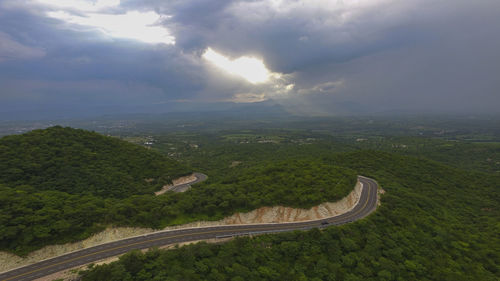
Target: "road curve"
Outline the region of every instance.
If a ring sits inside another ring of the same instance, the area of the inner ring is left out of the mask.
[[[310,221],[286,223],[276,223],[241,225],[231,225],[193,228],[155,232],[150,234],[129,238],[84,249],[49,259],[33,264],[22,267],[0,274],[0,280],[7,281],[31,280],[71,268],[100,260],[125,253],[132,250],[149,248],[157,246],[163,246],[171,244],[208,239],[229,237],[247,235],[255,235],[265,233],[273,233],[297,230],[308,230],[314,228],[323,228],[332,225],[339,225],[351,222],[365,217],[375,210],[377,206],[377,194],[378,184],[372,179],[360,176],[358,178],[363,186],[360,198],[358,203],[353,209],[346,213],[336,216],[328,218]]]
[[[168,191],[179,192],[183,192],[188,190],[191,186],[192,185],[203,181],[207,179],[208,177],[207,175],[200,173],[196,173],[193,173],[196,179],[190,182],[185,183],[183,184],[175,185],[169,188]]]
[[[191,174],[195,177],[195,179],[185,183],[167,186],[165,187],[168,189],[163,189],[159,191],[155,192],[155,195],[159,195],[164,194],[164,193],[169,191],[178,192],[184,192],[191,188],[191,185],[201,182],[207,179],[208,177],[207,175],[200,173],[195,172],[195,173]]]

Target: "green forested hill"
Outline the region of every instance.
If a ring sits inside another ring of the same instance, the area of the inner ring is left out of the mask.
[[[153,250],[146,253],[133,252],[121,257],[119,261],[106,265],[95,266],[83,274],[82,281],[107,280],[322,280],[421,280],[451,281],[470,280],[495,281],[500,279],[500,193],[500,179],[498,175],[460,170],[437,162],[375,151],[358,151],[323,156],[324,163],[340,163],[365,175],[375,178],[386,192],[382,197],[382,204],[377,211],[365,219],[338,227],[329,227],[322,231],[317,230],[242,238],[222,244],[201,243],[172,250]]]
[[[217,219],[237,211],[248,210],[267,205],[279,204],[304,207],[327,201],[331,201],[352,189],[356,174],[368,176],[377,180],[387,192],[381,197],[382,205],[370,217],[339,227],[330,227],[322,231],[297,232],[237,239],[223,244],[198,244],[167,251],[154,250],[145,254],[133,253],[123,256],[119,262],[93,268],[82,276],[83,280],[381,280],[500,280],[500,204],[500,175],[487,169],[468,170],[452,164],[451,158],[430,160],[427,154],[416,157],[371,150],[360,150],[329,141],[304,143],[229,143],[215,141],[213,147],[202,141],[196,141],[196,148],[182,138],[177,149],[172,149],[172,138],[165,138],[165,153],[176,153],[176,157],[210,176],[208,180],[183,193],[169,193],[159,196],[141,194],[124,197],[104,197],[93,194],[72,194],[58,190],[42,190],[33,185],[18,185],[12,180],[0,185],[0,249],[23,254],[48,244],[61,243],[82,239],[109,225],[138,226],[158,228],[168,225],[203,219]],[[457,158],[464,159],[471,152],[453,146]]]
[[[148,194],[156,190],[173,179],[191,172],[189,169],[159,153],[147,149],[118,139],[83,130],[56,126],[43,130],[37,130],[21,135],[6,136],[0,139],[0,183],[12,187],[27,185],[40,190],[54,190],[74,194],[87,193],[102,197],[118,197],[122,198],[137,194]]]
[[[110,225],[149,227],[158,229],[168,225],[181,224],[198,220],[216,220],[240,211],[248,211],[264,206],[281,205],[306,208],[327,201],[336,201],[350,192],[356,183],[356,171],[340,167],[336,162],[323,163],[320,159],[309,158],[305,160],[288,157],[281,160],[262,160],[244,163],[235,167],[218,168],[217,173],[209,174],[209,180],[184,193],[168,193],[156,197],[151,192],[172,178],[190,171],[159,153],[112,138],[81,130],[55,127],[46,130],[40,130],[19,136],[11,136],[0,139],[0,151],[2,159],[0,177],[0,249],[20,254],[24,254],[49,244],[63,243],[84,239]],[[152,182],[144,180],[149,178],[158,179]]]
[[[70,194],[59,191],[40,191],[33,187],[24,185],[13,188],[0,185],[0,248],[23,255],[47,244],[62,243],[83,239],[109,225],[134,226],[157,228],[199,220],[211,220],[220,219],[239,211],[248,211],[264,206],[284,205],[289,206],[307,207],[327,201],[336,201],[351,191],[356,181],[355,171],[316,161],[291,160],[275,163],[266,161],[257,167],[230,169],[221,180],[210,180],[184,193],[175,193],[169,192],[160,196],[155,196],[150,194],[136,195],[125,198],[105,198],[89,194]]]
[[[212,194],[218,194],[222,190],[245,197],[245,205],[247,210],[264,206],[282,205],[299,208],[309,208],[324,202],[334,202],[340,200],[352,191],[357,179],[355,171],[338,166],[339,162],[326,164],[320,160],[298,160],[292,158],[288,160],[274,161],[261,161],[258,165],[245,167],[243,163],[241,169],[231,168],[226,173],[219,184],[213,185],[219,190],[214,190]],[[235,206],[240,209],[245,206]]]

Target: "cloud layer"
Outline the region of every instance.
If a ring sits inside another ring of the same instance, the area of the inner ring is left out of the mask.
[[[474,112],[497,113],[500,102],[500,32],[500,2],[492,0],[469,1],[461,0],[430,1],[360,0],[247,0],[212,0],[175,0],[171,1],[149,0],[52,1],[44,0],[5,0],[0,3],[0,82],[3,86],[0,95],[0,111],[45,109],[49,104],[86,110],[104,106],[117,111],[132,110],[137,104],[137,111],[175,102],[215,102],[219,101],[252,102],[273,99],[294,113],[329,115],[386,112]],[[241,66],[237,76],[203,57],[210,48],[231,63],[243,58],[254,58]]]
[[[0,31],[0,62],[8,60],[17,60],[38,58],[42,57],[46,54],[43,50],[26,46],[12,39],[9,35],[5,33]]]

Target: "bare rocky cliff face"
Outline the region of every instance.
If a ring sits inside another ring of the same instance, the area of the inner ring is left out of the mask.
[[[362,188],[362,184],[358,182],[351,193],[339,201],[323,203],[310,209],[299,209],[281,206],[269,207],[264,207],[245,213],[237,213],[218,221],[204,221],[192,223],[180,226],[169,227],[165,229],[175,229],[187,227],[214,226],[221,225],[244,224],[273,223],[293,222],[322,219],[342,214],[351,210],[359,201]]]
[[[351,210],[359,201],[362,189],[362,184],[358,182],[351,193],[339,201],[335,202],[321,204],[310,209],[298,209],[280,206],[270,207],[264,207],[245,213],[237,213],[218,221],[202,221],[182,225],[167,227],[162,230],[168,230],[197,227],[239,224],[273,223],[290,222],[313,220],[331,217],[345,213]],[[48,246],[33,252],[24,258],[5,252],[0,252],[0,272],[6,271],[14,268],[38,262],[42,260],[85,248],[118,240],[153,232],[153,229],[141,228],[119,227],[121,228],[109,228],[87,239],[74,243]],[[192,179],[187,177],[176,180],[178,182],[188,181]]]
[[[294,222],[326,218],[345,213],[352,209],[359,201],[362,187],[358,181],[353,191],[350,194],[339,201],[330,203],[324,203],[309,209],[298,209],[280,206],[270,207],[265,207],[246,213],[237,213],[221,221],[225,224],[241,224],[264,223],[271,223]]]

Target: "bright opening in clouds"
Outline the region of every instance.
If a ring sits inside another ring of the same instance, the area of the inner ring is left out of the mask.
[[[120,0],[101,0],[93,2],[78,0],[37,0],[37,2],[55,10],[47,12],[47,16],[69,23],[89,27],[96,28],[109,37],[131,39],[147,43],[155,44],[159,43],[170,44],[175,44],[175,39],[165,27],[160,24],[162,16],[152,11],[147,12],[131,11],[121,14],[117,14],[106,12],[106,9],[116,8],[120,6]]]
[[[229,59],[223,55],[216,52],[210,48],[208,48],[203,55],[203,58],[207,60],[212,63],[219,68],[224,70],[231,74],[239,76],[254,84],[261,83],[268,81],[271,75],[270,71],[266,67],[263,62],[264,61],[251,57],[244,56],[233,60]]]
[[[156,43],[175,44],[175,38],[169,34],[167,30],[161,26],[156,25],[161,17],[154,12],[146,12],[144,13],[136,11],[118,15],[110,14],[106,14],[90,13],[85,16],[77,16],[64,11],[59,11],[55,12],[49,12],[48,16],[70,23],[97,28],[105,34],[117,38],[124,38],[133,39],[147,43],[155,44]]]
[[[68,9],[72,9],[80,11],[88,11],[86,12],[97,11],[103,9],[109,8],[116,7],[120,5],[120,0],[99,0],[95,1],[75,0],[36,0],[36,2],[53,7],[58,8]]]

